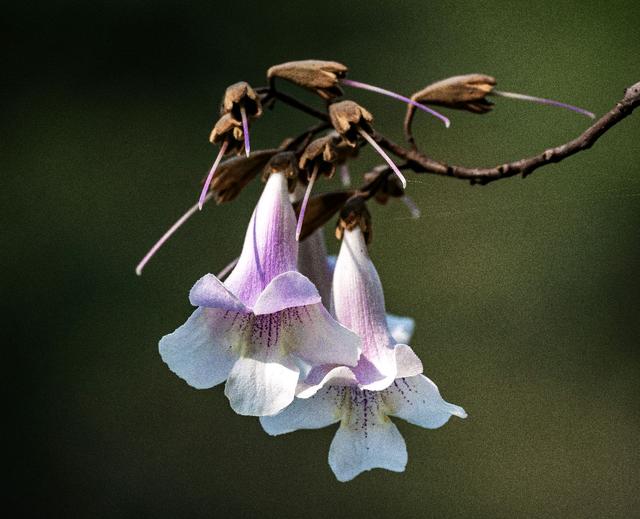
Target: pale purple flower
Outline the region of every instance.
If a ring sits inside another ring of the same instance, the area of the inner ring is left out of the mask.
[[[294,236],[296,222],[293,209],[288,199],[286,178],[280,173],[272,173],[249,223],[241,255],[236,266],[224,283],[211,274],[204,276],[191,289],[189,302],[198,307],[184,325],[160,340],[159,348],[163,359],[174,372],[195,388],[209,388],[226,381],[225,392],[233,409],[239,414],[257,416],[276,414],[292,402],[301,373],[305,376],[314,367],[327,364],[356,365],[359,355],[360,338],[333,319],[322,304],[320,295],[314,285],[296,270],[298,246]]]
[[[314,368],[300,385],[298,396],[290,406],[275,416],[261,417],[261,423],[267,434],[278,435],[300,429],[316,429],[340,422],[340,426],[331,444],[328,462],[339,481],[349,481],[365,470],[383,468],[394,471],[403,471],[407,461],[406,445],[398,430],[388,417],[396,416],[426,428],[440,428],[453,414],[465,419],[466,413],[462,408],[444,401],[434,383],[421,374],[422,364],[410,347],[396,342],[389,330],[389,318],[385,314],[384,298],[379,277],[369,257],[362,231],[357,227],[353,230],[345,230],[343,241],[336,264],[333,283],[333,299],[335,315],[345,325],[362,337],[362,354],[356,368],[335,365]],[[410,336],[412,323],[406,335]]]

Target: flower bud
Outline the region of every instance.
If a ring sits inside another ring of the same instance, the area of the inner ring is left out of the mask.
[[[340,212],[335,234],[338,240],[342,240],[345,230],[352,230],[357,227],[360,228],[365,238],[366,243],[369,244],[371,240],[372,223],[370,214],[366,206],[365,200],[362,196],[354,195],[344,204]]]
[[[367,186],[364,190],[375,189],[374,199],[380,204],[385,205],[388,201],[390,197],[396,198],[400,198],[405,195],[405,191],[399,178],[395,175],[388,175],[389,168],[386,165],[375,167],[372,171],[366,173],[364,177]]]
[[[367,133],[371,133],[371,126],[370,124],[373,120],[371,113],[353,101],[346,100],[329,105],[329,114],[332,125],[338,134],[343,138],[344,142],[352,147],[356,146],[360,128]]]
[[[225,139],[228,143],[227,153],[234,152],[239,153],[243,148],[243,131],[241,122],[236,119],[229,113],[222,115],[215,125],[209,137],[210,142],[214,144],[221,144]]]
[[[267,77],[272,81],[275,77],[287,80],[295,84],[313,91],[321,97],[325,99],[331,99],[336,97],[343,96],[343,92],[339,85],[339,80],[346,75],[348,68],[339,62],[316,60],[303,60],[284,63],[273,66],[267,70]]]
[[[217,204],[228,202],[236,198],[245,187],[263,170],[270,159],[279,152],[273,148],[268,150],[261,150],[253,152],[249,157],[241,156],[232,158],[220,164],[216,174],[212,180],[210,189],[214,192],[215,200]]]
[[[316,169],[318,175],[322,174],[330,178],[334,174],[338,158],[338,154],[336,150],[335,135],[332,134],[313,140],[305,149],[300,157],[299,164],[300,169],[306,171],[309,176]]]
[[[493,103],[487,100],[486,96],[491,93],[496,83],[495,78],[482,74],[469,74],[448,78],[429,85],[422,90],[412,95],[411,99],[417,102],[442,106],[457,109],[467,110],[474,113],[486,113],[492,109]]]
[[[241,121],[241,106],[245,110],[248,117],[258,118],[262,113],[262,109],[259,96],[248,83],[242,81],[229,86],[226,90],[222,102],[220,111],[220,115],[231,114],[237,121]]]

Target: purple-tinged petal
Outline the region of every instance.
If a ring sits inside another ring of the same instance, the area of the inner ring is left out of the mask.
[[[315,395],[321,389],[331,385],[336,386],[356,386],[358,382],[351,368],[345,366],[325,365],[311,369],[304,380],[298,383],[296,391],[296,397],[302,399],[307,399]]]
[[[242,252],[237,264],[225,282],[225,286],[249,308],[253,307],[260,294],[273,278],[285,272],[296,270],[298,245],[295,239],[296,218],[288,196],[287,181],[282,173],[272,173],[269,178],[259,201],[254,211],[246,233]]]
[[[275,354],[271,355],[267,354],[255,358],[245,357],[238,360],[234,365],[229,374],[225,387],[225,393],[233,410],[240,415],[257,416],[266,416],[276,414],[290,404],[294,398],[296,386],[299,376],[299,369],[290,359]]]
[[[331,290],[331,285],[333,269],[330,269],[327,260],[327,255],[326,244],[324,234],[324,229],[321,227],[301,242],[299,244],[299,250],[297,266],[299,272],[307,277],[316,287],[322,298],[322,301],[326,308],[330,308]]]
[[[260,422],[265,432],[273,436],[287,433],[302,429],[316,429],[325,427],[339,421],[341,417],[340,400],[335,398],[341,396],[340,388],[329,387],[323,389],[312,398],[304,400],[296,398],[293,403],[276,415],[260,417]]]
[[[316,288],[311,281],[297,271],[289,271],[275,277],[271,281],[259,296],[253,308],[253,312],[257,315],[268,314],[274,313],[292,307],[299,307],[316,304],[321,302],[321,298]]]
[[[387,417],[384,412],[384,405],[380,392],[363,391],[350,388],[340,388],[345,392],[342,422],[331,444],[329,454],[329,463],[338,481],[348,481],[365,471],[375,468],[381,468],[398,472],[404,471],[407,461],[407,452],[404,440],[396,427]]]
[[[218,278],[211,274],[207,274],[195,283],[190,292],[189,297],[190,303],[195,306],[200,306],[245,313],[249,311],[246,307],[236,296],[232,294]]]
[[[390,415],[396,416],[416,425],[431,429],[440,427],[446,423],[452,415],[465,419],[467,415],[463,408],[447,402],[442,398],[436,385],[429,379],[423,375],[418,375],[413,377],[397,379],[384,393],[383,398]]]
[[[291,324],[281,332],[284,336],[283,341],[287,350],[312,366],[317,366],[330,364],[337,365],[356,366],[360,353],[360,337],[334,320],[321,303],[290,309]]]
[[[396,342],[405,344],[409,342],[415,330],[415,320],[409,317],[394,315],[387,312],[386,317],[387,326],[393,338]]]
[[[210,388],[224,381],[238,357],[238,351],[234,346],[242,343],[248,329],[247,325],[248,317],[239,313],[205,308],[197,308],[185,323],[172,333],[165,336],[160,340],[159,349],[162,358],[172,371],[190,385],[199,389]]]

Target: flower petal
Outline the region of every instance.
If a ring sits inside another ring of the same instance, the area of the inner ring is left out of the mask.
[[[297,263],[299,272],[306,276],[316,287],[322,298],[322,301],[326,308],[330,308],[331,288],[333,269],[328,266],[326,246],[323,227],[319,227],[315,232],[299,243],[299,250]]]
[[[422,373],[423,369],[422,362],[412,349],[411,347],[405,344],[397,344],[395,348],[396,358],[396,365],[397,371],[396,378],[405,377],[411,377]]]
[[[238,356],[235,345],[241,343],[244,338],[246,317],[241,314],[199,307],[192,314],[186,322],[172,333],[165,336],[160,340],[159,349],[161,357],[173,372],[192,386],[199,389],[209,388],[221,383],[225,380]]]
[[[404,471],[407,461],[407,452],[404,440],[396,427],[384,413],[383,406],[379,405],[380,392],[360,391],[351,390],[351,395],[347,394],[347,398],[352,398],[350,411],[345,412],[343,420],[331,444],[329,454],[329,463],[334,473],[339,481],[349,481],[364,471],[370,470],[374,468],[382,468],[398,472]]]
[[[233,294],[224,285],[218,278],[211,274],[207,274],[195,283],[190,292],[189,299],[192,305],[214,308],[239,312],[247,312],[248,310],[244,304]]]
[[[298,383],[296,391],[296,397],[306,399],[314,395],[322,388],[330,384],[338,386],[356,386],[358,382],[351,368],[345,366],[323,365],[311,369],[304,380]]]
[[[323,389],[310,399],[295,399],[293,403],[276,415],[260,417],[260,422],[264,430],[269,434],[274,436],[302,429],[316,429],[328,426],[340,420],[341,412],[339,408],[340,401],[337,389],[331,387]]]
[[[225,393],[233,410],[240,415],[257,416],[273,415],[285,408],[293,401],[299,374],[299,368],[289,359],[281,357],[262,355],[261,358],[242,357],[234,365],[229,374],[225,388]]]
[[[467,415],[463,408],[443,400],[436,385],[429,379],[423,375],[413,377],[398,379],[384,392],[383,397],[390,415],[396,416],[416,425],[431,429],[440,427],[446,423],[452,415],[465,419]]]
[[[253,312],[257,315],[268,314],[274,313],[292,307],[298,307],[315,304],[320,302],[321,298],[316,288],[310,280],[298,272],[294,271],[289,271],[277,276],[267,285],[258,298],[253,308]]]
[[[321,303],[291,309],[284,311],[295,314],[295,318],[284,331],[287,344],[287,350],[314,366],[329,364],[352,366],[357,364],[360,353],[360,346],[361,342],[359,337],[333,319]]]
[[[386,317],[387,325],[391,334],[396,342],[405,344],[409,342],[415,330],[415,320],[409,317],[400,316],[388,313],[387,312]]]
[[[295,236],[296,220],[294,211],[288,198],[287,181],[282,173],[272,173],[269,178],[251,218],[246,234],[241,255],[236,266],[225,282],[225,286],[247,306],[251,308],[263,290],[273,278],[285,272],[296,270],[298,246]]]

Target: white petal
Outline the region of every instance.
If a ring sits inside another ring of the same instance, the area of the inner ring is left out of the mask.
[[[409,317],[400,316],[388,313],[387,312],[386,317],[387,325],[391,334],[396,342],[405,344],[410,341],[415,329],[415,320]]]
[[[411,423],[427,428],[438,428],[445,424],[452,415],[465,419],[467,415],[463,408],[447,402],[442,399],[436,385],[429,379],[423,375],[418,375],[413,377],[397,379],[384,393],[383,397],[390,415],[397,416]]]
[[[328,385],[345,386],[356,386],[358,382],[351,368],[344,366],[324,365],[312,369],[305,377],[305,379],[299,382],[296,391],[296,397],[306,399],[316,394],[318,390]]]
[[[414,352],[411,347],[405,344],[397,344],[395,349],[396,355],[396,363],[397,371],[396,378],[405,377],[411,377],[422,373],[423,369],[422,363],[418,356]]]
[[[293,403],[276,415],[260,417],[260,422],[264,430],[271,435],[279,435],[301,429],[316,429],[325,427],[340,420],[341,413],[340,406],[342,395],[334,388],[324,388],[311,398],[305,399],[295,399]]]
[[[299,376],[299,370],[289,359],[283,358],[264,356],[260,358],[242,357],[234,365],[229,374],[225,388],[225,394],[228,398],[232,408],[237,414],[252,416],[262,416],[276,414],[290,404],[293,400]]]
[[[329,454],[329,463],[338,480],[343,481],[349,481],[362,472],[376,468],[382,468],[393,471],[400,472],[404,471],[407,461],[407,452],[404,440],[396,427],[384,413],[384,406],[380,401],[380,393],[364,391],[357,392],[353,391],[351,396],[353,400],[349,411],[345,412],[343,420],[331,444]]]
[[[315,304],[283,311],[288,313],[288,325],[281,331],[286,350],[298,356],[313,366],[329,364],[353,366],[357,364],[360,353],[360,339],[357,335],[346,328],[333,319],[321,303]]]
[[[235,295],[231,293],[219,279],[211,274],[207,274],[195,283],[190,292],[189,299],[192,305],[223,309],[239,312],[247,312],[248,310],[245,306]]]
[[[321,302],[321,297],[316,288],[310,280],[298,272],[294,271],[289,271],[277,276],[267,285],[258,298],[253,308],[253,312],[257,315],[274,313],[289,308],[316,304]]]
[[[244,339],[246,315],[214,309],[197,308],[189,318],[186,323],[160,340],[159,347],[160,354],[171,370],[193,387],[200,389],[212,387],[224,381],[238,356],[236,348]]]

